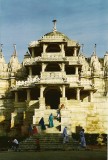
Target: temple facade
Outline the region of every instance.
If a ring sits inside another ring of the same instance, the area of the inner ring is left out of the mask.
[[[83,127],[86,133],[101,133],[108,134],[108,52],[106,52],[103,58],[99,58],[96,53],[96,48],[88,59],[85,57],[82,49],[80,44],[76,41],[72,40],[62,33],[57,31],[56,26],[56,20],[54,20],[54,26],[52,32],[46,33],[40,40],[29,42],[28,50],[24,56],[23,62],[20,64],[18,60],[15,44],[14,47],[14,51],[8,64],[6,64],[1,47],[0,54],[0,121],[0,133],[1,135],[12,132],[17,132],[19,127],[22,134],[26,133],[29,124],[36,125],[38,126],[39,121],[43,116],[45,121],[46,126],[48,126],[48,118],[51,113],[54,115],[54,127],[52,128],[47,127],[45,132],[49,133],[53,133],[62,132],[64,126],[67,126],[70,133],[76,133],[79,127]],[[60,109],[61,117],[61,121],[57,121],[56,117],[58,109]]]

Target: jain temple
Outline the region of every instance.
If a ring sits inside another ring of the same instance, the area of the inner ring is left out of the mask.
[[[17,55],[16,47],[14,44],[14,50],[9,62],[10,63],[5,63],[4,55],[2,51],[2,44],[0,51],[0,135],[13,134],[17,134],[20,130],[21,134],[26,134],[29,123],[30,124],[38,126],[38,124],[41,118],[44,117],[45,124],[48,126],[48,116],[52,113],[54,117],[54,127],[52,128],[47,127],[45,131],[47,133],[61,133],[64,127],[66,125],[71,133],[76,133],[79,127],[83,127],[85,129],[85,133],[102,134],[108,134],[108,52],[103,53],[103,58],[98,58],[96,51],[96,44],[94,50],[92,54],[88,58],[84,56],[82,46],[76,41],[72,40],[62,33],[56,30],[56,20],[53,21],[54,25],[52,31],[44,35],[38,40],[31,41],[28,46],[28,50],[24,56],[22,63],[19,62]],[[61,117],[61,121],[57,121],[56,117],[58,109],[60,109]]]

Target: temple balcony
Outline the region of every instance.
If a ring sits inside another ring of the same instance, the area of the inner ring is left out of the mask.
[[[71,87],[76,87],[80,86],[79,76],[77,75],[67,75],[66,78],[68,84],[69,82],[70,86]]]
[[[95,88],[94,84],[90,81],[92,80],[87,79],[85,80],[81,80],[80,83],[82,87],[83,85],[84,89],[89,90],[94,90]]]
[[[42,53],[42,57],[38,56],[38,57],[31,58],[33,57],[24,59],[23,64],[23,65],[27,66],[30,65],[34,65],[38,63],[39,62],[50,62],[48,61],[56,62],[54,61],[61,62],[65,62],[66,61],[66,57],[63,56],[63,53],[60,52],[56,53],[58,52],[54,53]]]
[[[41,72],[41,78],[40,83],[62,83],[66,82],[66,73],[64,72]]]
[[[64,61],[62,62],[66,61],[66,57],[64,57],[64,52],[51,52],[53,53],[47,52],[49,53],[42,53],[42,61],[55,61],[53,62],[58,61]]]
[[[17,90],[19,88],[27,87],[31,86],[35,86],[36,83],[40,83],[40,79],[38,75],[34,76],[30,76],[26,79],[28,80],[22,81],[18,80],[20,81],[16,81],[16,85],[11,88],[11,90]]]
[[[70,62],[69,63],[69,65],[81,65],[81,64],[77,56],[68,56],[70,57],[66,57],[66,61]]]

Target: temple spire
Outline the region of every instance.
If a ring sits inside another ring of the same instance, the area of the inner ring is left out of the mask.
[[[57,31],[56,26],[56,24],[57,20],[53,20],[52,22],[54,23],[53,32]]]
[[[84,44],[81,44],[82,52],[83,53]]]
[[[14,44],[13,43],[14,51],[13,55],[16,56],[17,55],[16,48],[16,44]]]
[[[96,55],[96,45],[95,43],[94,50],[94,55]]]
[[[0,52],[2,52],[3,44],[0,44]]]

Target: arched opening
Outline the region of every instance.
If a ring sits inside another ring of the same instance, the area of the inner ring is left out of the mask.
[[[49,63],[46,67],[45,71],[56,71],[54,72],[59,71],[60,71],[60,66],[56,63]]]
[[[60,102],[61,93],[59,89],[55,88],[57,89],[53,88],[48,88],[50,89],[46,89],[45,92],[45,102],[46,106],[50,106],[51,109],[58,109]]]
[[[60,52],[60,48],[58,44],[51,44],[47,47],[46,51],[47,53],[50,52]]]

